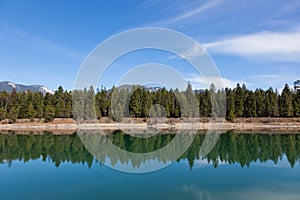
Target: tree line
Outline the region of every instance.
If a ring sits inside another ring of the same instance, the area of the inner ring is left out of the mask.
[[[186,151],[177,161],[188,160],[190,168],[193,168],[196,160],[205,159],[209,163],[216,167],[221,163],[233,164],[238,163],[242,167],[249,167],[251,163],[273,161],[276,165],[285,155],[291,167],[299,164],[300,154],[300,135],[294,134],[275,134],[271,135],[263,134],[247,134],[235,133],[230,131],[225,134],[221,134],[219,139],[214,147],[208,155],[203,158],[199,157],[200,148],[205,138],[205,134],[197,134],[189,148]],[[16,135],[12,133],[10,134],[0,135],[0,163],[6,162],[11,165],[14,160],[21,160],[25,162],[31,160],[42,159],[44,162],[49,160],[58,167],[60,164],[65,162],[86,164],[89,168],[94,164],[100,164],[110,159],[113,166],[119,162],[126,164],[131,163],[134,167],[138,167],[147,160],[132,160],[122,154],[110,154],[108,150],[103,157],[97,157],[98,161],[91,155],[82,142],[80,138],[75,133],[72,135],[55,135],[46,133],[43,135]],[[170,143],[176,134],[161,134],[146,138],[141,138],[130,136],[118,130],[107,136],[103,135],[103,138],[108,139],[120,148],[130,152],[141,153],[152,152],[161,148]],[[166,154],[161,162],[166,162],[173,157]],[[189,133],[181,135],[188,138]]]
[[[51,121],[55,118],[76,118],[80,117],[84,120],[106,117],[112,118],[116,121],[121,121],[127,117],[139,118],[158,117],[164,116],[169,118],[190,117],[209,117],[220,116],[213,108],[217,108],[226,110],[226,118],[231,121],[237,117],[300,117],[300,89],[296,89],[291,88],[286,84],[281,93],[271,88],[265,90],[261,89],[251,90],[247,89],[245,85],[237,84],[236,88],[227,88],[224,90],[218,90],[212,85],[207,89],[195,92],[189,82],[185,91],[162,88],[155,91],[151,91],[139,86],[133,86],[132,90],[126,89],[122,89],[113,87],[111,90],[101,89],[94,90],[92,87],[83,90],[67,91],[60,86],[53,94],[48,93],[46,94],[31,92],[19,92],[14,91],[9,93],[4,91],[0,92],[0,120],[7,119],[12,123],[19,119],[27,119],[44,118],[46,122]],[[216,97],[221,101],[213,101]],[[72,106],[72,101],[76,104]],[[73,113],[73,107],[76,108]]]
[[[12,123],[16,121],[16,119],[27,119],[44,118],[46,122],[51,121],[55,118],[68,118],[72,117],[72,93],[69,91],[64,91],[61,85],[55,92],[54,94],[46,93],[45,95],[41,93],[28,91],[26,92],[19,92],[13,91],[9,93],[4,91],[0,92],[0,120],[7,119]]]

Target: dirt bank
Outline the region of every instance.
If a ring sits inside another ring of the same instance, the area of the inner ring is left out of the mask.
[[[102,118],[97,121],[91,121],[82,123],[79,125],[72,119],[55,118],[52,122],[45,123],[42,119],[28,120],[30,119],[20,119],[16,121],[16,123],[9,124],[5,119],[0,122],[0,131],[6,131],[13,130],[21,132],[37,132],[50,131],[59,134],[63,133],[66,134],[73,134],[77,129],[88,130],[107,129],[105,130],[126,129],[137,129],[144,130],[148,128],[169,129],[192,129],[205,130],[209,129],[236,130],[262,130],[266,129],[273,130],[280,130],[284,131],[291,130],[300,130],[300,118],[240,118],[236,119],[232,122],[219,120],[210,120],[209,118],[191,119],[174,119],[170,118],[166,119],[147,119],[147,120],[138,118],[136,119],[124,119],[122,123],[117,123],[108,118]]]

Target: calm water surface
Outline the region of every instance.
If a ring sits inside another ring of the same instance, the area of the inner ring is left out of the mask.
[[[205,158],[198,158],[199,150],[204,139],[204,135],[197,135],[192,145],[176,162],[161,170],[144,174],[130,174],[117,171],[103,165],[88,152],[77,135],[16,135],[12,132],[8,135],[0,135],[0,199],[91,199],[235,199],[261,199],[265,200],[272,199],[300,199],[300,170],[299,166],[300,148],[300,134],[238,134],[230,132],[222,135],[213,150]],[[119,131],[115,131],[107,137],[120,147],[132,152],[150,152],[160,148],[170,142],[175,135],[170,134],[158,135],[148,138],[134,138]],[[110,159],[118,160],[118,154]],[[140,163],[132,162],[138,167]]]

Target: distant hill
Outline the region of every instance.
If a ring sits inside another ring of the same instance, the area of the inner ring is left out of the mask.
[[[15,88],[16,92],[30,91],[35,92],[40,92],[44,94],[48,93],[53,94],[54,94],[54,92],[46,87],[41,85],[27,85],[17,84],[12,82],[6,81],[2,81],[4,82],[0,82],[0,91],[3,91],[12,92]]]

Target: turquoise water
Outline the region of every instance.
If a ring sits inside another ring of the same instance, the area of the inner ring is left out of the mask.
[[[197,158],[197,148],[203,140],[203,135],[197,136],[190,149],[176,162],[161,170],[143,174],[132,174],[120,172],[105,166],[95,159],[84,147],[76,134],[69,136],[54,136],[49,134],[41,135],[16,135],[12,134],[6,135],[0,135],[0,199],[113,199],[214,199],[300,199],[300,171],[299,167],[300,147],[300,135],[290,134],[277,135],[245,134],[226,133],[222,135],[217,144],[210,154],[203,158]],[[152,141],[151,146],[155,150],[160,144],[156,141],[166,141],[172,139],[172,134],[168,137],[159,135],[148,139],[136,139],[120,132],[115,132],[109,136],[114,143],[124,142],[124,148],[133,152],[151,150],[150,146],[144,145]]]

